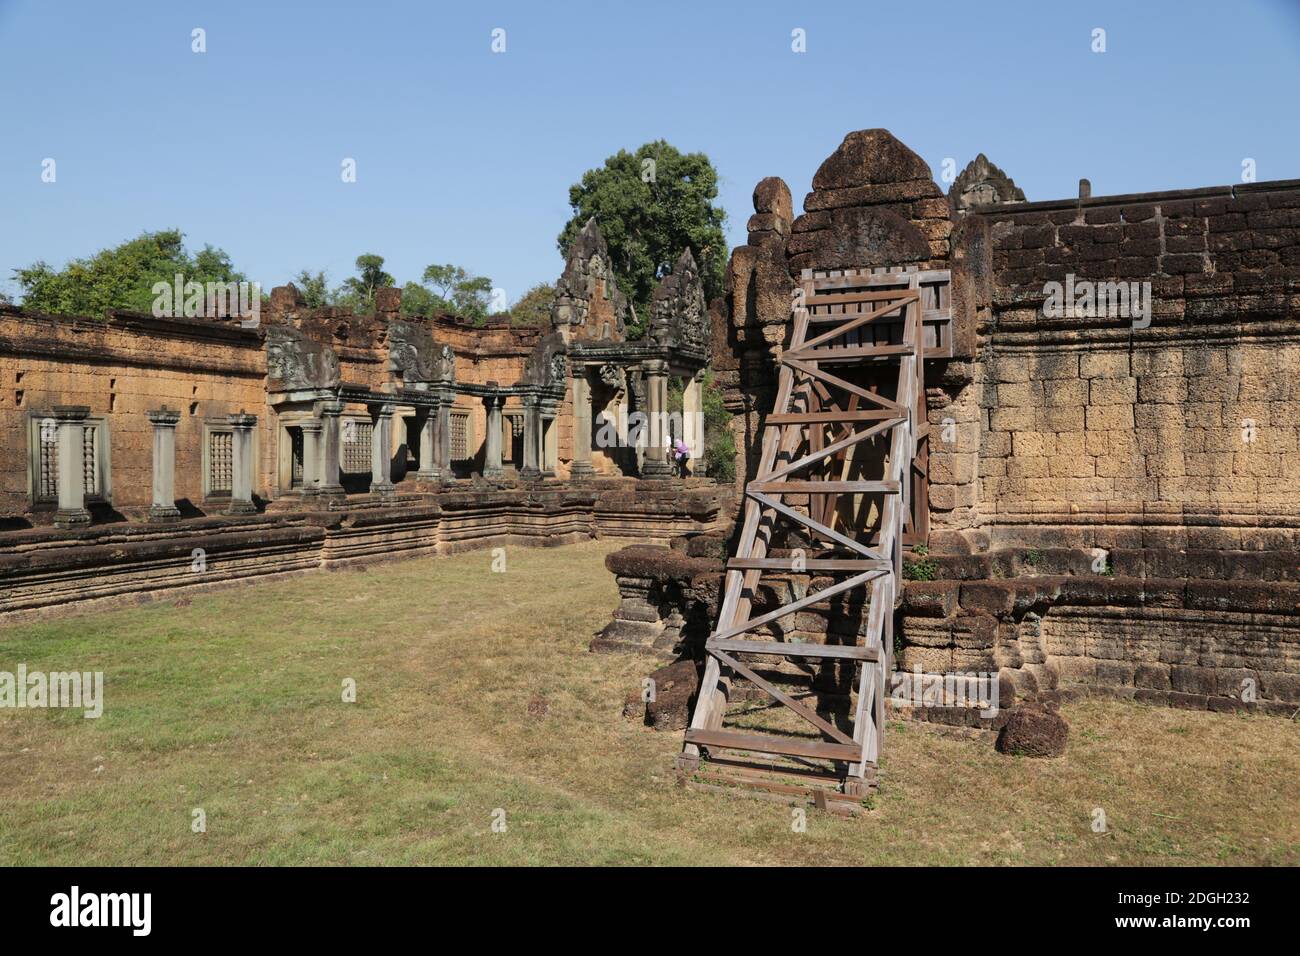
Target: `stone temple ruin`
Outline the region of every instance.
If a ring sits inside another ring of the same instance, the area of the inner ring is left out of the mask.
[[[551,544],[609,535],[637,542],[609,556],[621,603],[591,646],[675,663],[648,715],[657,727],[688,728],[680,767],[696,775],[738,753],[829,765],[850,797],[872,782],[890,673],[992,674],[1002,707],[1087,691],[1182,707],[1294,713],[1300,693],[1300,180],[1140,194],[1033,202],[981,153],[943,193],[923,160],[884,129],[852,132],[819,168],[797,218],[787,185],[774,176],[757,184],[747,243],[731,251],[724,297],[708,304],[689,251],[655,291],[644,337],[628,341],[631,308],[618,290],[599,228],[590,222],[571,248],[548,329],[402,317],[398,290],[381,290],[373,317],[304,308],[293,287],[275,289],[260,327],[115,312],[104,318],[56,318],[0,307],[0,423],[6,451],[0,486],[0,613],[504,542]],[[671,436],[699,451],[701,434],[669,435],[654,413],[666,410],[670,377],[683,381],[683,412],[700,409],[700,373],[708,367],[723,388],[738,452],[735,488],[673,471],[664,450]],[[785,750],[754,726],[727,730],[735,710],[764,693],[812,728]],[[646,441],[628,435],[630,413],[650,414]]]
[[[714,372],[724,386],[740,453],[737,492],[768,467],[759,461],[765,434],[783,434],[769,422],[803,283],[822,281],[848,287],[852,275],[947,273],[945,342],[925,341],[923,400],[911,480],[903,482],[908,511],[898,599],[877,636],[852,602],[801,603],[835,577],[776,566],[836,544],[797,522],[780,527],[759,507],[768,565],[758,584],[754,557],[734,558],[725,577],[720,553],[739,554],[744,532],[685,537],[666,548],[632,546],[608,557],[623,600],[596,645],[709,664],[719,676],[701,692],[716,699],[667,714],[685,695],[647,707],[655,725],[680,728],[693,713],[683,767],[696,771],[699,751],[791,754],[752,730],[729,738],[722,722],[766,684],[791,696],[802,685],[821,716],[866,713],[840,662],[806,649],[774,666],[771,643],[759,653],[718,652],[730,581],[736,581],[752,622],[789,609],[746,634],[782,645],[880,645],[877,656],[899,671],[995,674],[1004,715],[1014,703],[1085,691],[1189,708],[1246,709],[1290,716],[1300,700],[1300,180],[1092,198],[1029,202],[1008,176],[981,154],[943,194],[922,159],[883,129],[852,132],[819,169],[797,219],[786,184],[772,177],[756,186],[748,243],[731,252],[725,299],[711,304]],[[842,771],[847,761],[830,730],[801,726],[814,740],[793,757],[805,765],[818,745]],[[776,458],[787,462],[837,435],[806,424],[805,444]],[[805,520],[821,496],[789,494],[782,499]],[[881,541],[879,524],[861,540]]]
[[[548,329],[490,321],[482,328],[448,315],[426,320],[401,315],[400,289],[379,290],[374,315],[356,315],[334,308],[306,310],[293,286],[275,288],[259,325],[123,313],[71,319],[0,307],[0,425],[5,451],[0,498],[0,614],[404,555],[433,554],[506,543],[555,544],[605,535],[655,540],[713,528],[728,518],[730,491],[696,473],[703,444],[697,415],[664,416],[670,376],[681,380],[683,410],[697,410],[711,342],[699,273],[688,251],[655,292],[644,338],[627,341],[630,307],[615,283],[605,242],[593,220],[572,245]],[[695,456],[682,470],[670,466],[665,449],[669,437],[684,439]]]

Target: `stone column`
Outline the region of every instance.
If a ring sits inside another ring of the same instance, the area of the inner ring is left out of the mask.
[[[591,441],[592,419],[591,390],[585,367],[577,366],[574,370],[572,381],[572,388],[574,443],[573,459],[571,467],[571,477],[578,478],[594,475],[594,470],[591,461]]]
[[[321,444],[324,430],[321,419],[304,420],[300,425],[303,438],[303,475],[301,493],[304,497],[317,496],[321,490]]]
[[[322,433],[319,445],[320,459],[317,475],[319,482],[318,493],[322,495],[343,496],[345,492],[339,480],[340,472],[341,442],[341,414],[346,406],[340,401],[323,401],[318,406],[322,424]]]
[[[541,477],[554,477],[556,468],[558,439],[556,421],[556,416],[553,409],[544,410],[539,406],[538,415],[538,437],[539,445],[538,452]]]
[[[702,459],[704,448],[702,390],[701,372],[687,380],[683,395],[683,440],[690,449],[689,464],[693,474],[695,470],[696,462]]]
[[[91,517],[85,506],[84,455],[84,430],[89,408],[85,406],[60,406],[53,409],[57,432],[57,494],[58,506],[54,521],[56,527],[67,529],[85,526],[90,523]]]
[[[392,479],[391,463],[392,459],[392,420],[397,406],[390,403],[369,406],[373,421],[372,438],[372,475],[370,487],[370,494],[384,496],[391,495],[395,488]]]
[[[442,480],[449,481],[455,477],[451,465],[451,430],[450,415],[451,407],[454,402],[454,394],[449,391],[443,391],[436,413],[436,453],[435,466]]]
[[[256,513],[257,508],[253,500],[253,474],[256,458],[254,439],[254,428],[257,422],[257,417],[242,412],[228,416],[228,421],[232,427],[232,490],[230,504],[224,513],[234,515]]]
[[[415,477],[422,481],[436,481],[440,476],[436,462],[437,441],[436,426],[436,411],[431,408],[420,409],[418,417],[420,437],[419,446],[419,466]]]
[[[502,406],[505,398],[500,395],[489,395],[484,397],[486,416],[485,458],[483,476],[487,478],[500,477],[503,473],[502,448]]]
[[[535,396],[526,396],[524,400],[524,464],[519,476],[525,479],[534,479],[540,476],[541,418],[538,402]]]
[[[149,513],[149,522],[164,522],[179,519],[180,512],[175,503],[175,467],[176,429],[180,416],[179,412],[164,408],[146,413],[153,427],[152,480],[152,503]]]
[[[660,360],[653,360],[645,363],[648,428],[648,439],[642,469],[642,478],[660,479],[672,477],[672,469],[667,461],[665,417],[667,408],[667,363]]]

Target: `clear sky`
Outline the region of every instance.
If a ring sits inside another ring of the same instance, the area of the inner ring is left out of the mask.
[[[569,215],[567,187],[613,152],[662,137],[684,151],[705,151],[720,171],[730,244],[743,243],[754,183],[766,175],[787,180],[798,208],[818,165],[854,128],[887,127],[922,156],[940,179],[945,157],[962,167],[981,150],[1011,175],[1032,200],[1074,196],[1080,176],[1091,178],[1094,195],[1240,182],[1243,158],[1255,159],[1258,179],[1300,178],[1300,2],[1295,0],[1068,2],[654,2],[301,2],[76,2],[0,2],[0,288],[16,296],[11,270],[41,258],[57,265],[152,229],[180,227],[192,249],[209,242],[229,252],[237,267],[269,289],[304,268],[325,269],[337,284],[361,252],[381,253],[399,282],[417,278],[428,263],[450,261],[492,278],[514,301],[529,285],[558,278],[562,265],[554,240]],[[191,30],[205,29],[207,53],[191,52]],[[341,162],[356,159],[357,182],[341,182]],[[45,158],[56,159],[57,182],[40,181]],[[493,29],[505,29],[506,52],[491,52]],[[794,29],[806,31],[806,53],[791,52]],[[1094,28],[1105,29],[1106,52],[1092,52]]]

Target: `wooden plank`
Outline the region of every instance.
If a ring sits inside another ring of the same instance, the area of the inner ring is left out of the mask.
[[[877,648],[860,645],[829,645],[807,642],[798,643],[792,642],[734,639],[710,639],[706,644],[706,650],[723,652],[768,654],[785,657],[797,657],[821,659],[841,659],[876,662],[880,655]]]
[[[720,629],[709,640],[725,640],[748,632],[776,620],[823,601],[859,586],[888,573],[883,571],[870,571],[836,583],[788,604],[754,618],[736,624],[724,630]]]
[[[830,330],[802,343],[799,349],[804,350],[815,348],[827,341],[831,340],[868,323],[872,322],[906,307],[911,302],[916,301],[914,293],[906,293],[896,302],[875,309],[870,312],[858,315],[850,319],[838,328]]]
[[[825,410],[821,411],[789,411],[767,416],[767,425],[805,425],[831,421],[849,423],[853,421],[882,421],[899,418],[901,413],[889,408],[864,408],[860,411]]]
[[[905,285],[896,290],[891,289],[874,291],[833,292],[818,292],[806,297],[804,303],[806,307],[825,306],[840,304],[849,304],[861,302],[874,302],[889,301],[906,297],[911,293]]]
[[[842,744],[853,745],[853,739],[842,731],[759,675],[744,663],[728,655],[716,645],[710,650],[721,662],[746,678],[752,683],[819,730]]]
[[[774,480],[802,469],[829,455],[838,453],[852,445],[877,437],[886,430],[904,421],[903,416],[883,422],[864,431],[854,433],[823,448],[820,452],[812,453],[800,459],[789,463],[774,471],[757,475],[755,480],[765,481]]]
[[[727,569],[756,570],[858,571],[873,570],[886,570],[893,566],[889,561],[860,559],[775,558],[730,558],[727,562]]]
[[[686,742],[697,745],[784,755],[849,762],[857,758],[859,748],[855,745],[812,741],[796,738],[784,738],[720,730],[699,730],[691,728],[686,731]]]
[[[911,276],[918,276],[921,282],[936,282],[946,284],[950,282],[950,270],[924,270],[926,271],[865,275],[856,273],[839,277],[819,276],[811,277],[815,289],[868,288],[876,288],[882,286],[894,286],[906,289],[910,283]]]
[[[832,422],[837,423],[880,421],[899,417],[899,412],[884,408],[849,412],[837,410],[825,410],[813,412],[768,414],[766,423],[783,426],[788,425]]]
[[[785,353],[783,360],[787,357],[797,360],[839,363],[867,359],[895,357],[912,354],[913,349],[911,345],[903,344],[887,344],[885,345],[851,346],[827,349],[803,350]]]
[[[824,537],[836,542],[869,558],[880,558],[881,554],[861,544],[857,541],[847,537],[822,524],[811,517],[798,512],[786,505],[758,492],[747,492],[749,497],[766,505]]]
[[[690,727],[699,729],[721,724],[723,700],[718,685],[721,675],[719,663],[714,657],[708,656]],[[725,592],[718,620],[720,625],[732,622],[740,614],[747,616],[749,602],[742,599],[742,589],[747,586],[752,590],[757,582],[750,577],[761,572],[728,571],[726,575]],[[763,557],[767,542],[758,535],[763,510],[759,503],[749,499],[747,503],[737,555]],[[772,471],[781,441],[781,428],[764,426],[759,472]],[[778,390],[773,407],[778,412],[787,411],[793,394],[794,375],[791,369],[783,367],[779,376]],[[795,309],[791,344],[796,346],[804,340],[808,322],[807,309]],[[682,757],[689,762],[698,757],[698,748],[688,742],[684,745]],[[811,280],[805,280],[803,287],[806,293],[811,292]]]
[[[804,427],[807,433],[809,450],[814,454],[821,451],[825,443],[825,423],[815,423]],[[822,405],[822,393],[827,391],[824,386],[820,390],[814,386],[810,389],[808,413],[821,413],[825,410]],[[824,478],[823,469],[819,466],[810,469],[810,475],[819,479]],[[815,511],[817,503],[825,500],[814,496],[811,500]]]
[[[779,494],[814,494],[825,493],[848,494],[873,493],[896,494],[900,493],[901,486],[898,481],[890,480],[881,481],[875,480],[780,480],[760,482],[751,480],[746,489],[746,493]]]
[[[873,403],[877,406],[900,412],[905,412],[904,407],[875,393],[869,391],[859,386],[819,369],[814,365],[796,358],[791,358],[788,352],[781,356],[780,360],[783,365],[797,369],[809,375],[842,389],[851,394],[855,394]]]

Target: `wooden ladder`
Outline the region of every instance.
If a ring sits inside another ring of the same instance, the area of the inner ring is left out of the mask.
[[[755,478],[747,483],[745,514],[735,554],[729,559],[717,626],[706,643],[706,666],[678,768],[692,786],[713,790],[743,785],[782,803],[802,798],[827,809],[852,812],[874,784],[881,750],[887,675],[892,669],[893,622],[906,531],[915,542],[918,528],[911,511],[918,455],[927,437],[923,368],[925,356],[951,354],[947,271],[913,269],[804,271],[792,308],[792,339],[781,356],[777,399],[764,424],[760,461]],[[855,638],[827,632],[823,642],[790,640],[777,623],[815,605],[863,601]],[[840,721],[807,703],[814,693],[791,685],[827,666],[840,668],[840,682],[856,689]],[[739,677],[776,702],[764,711],[727,712]],[[812,545],[769,556],[775,533],[797,529]],[[724,725],[796,715],[774,733]],[[778,607],[754,613],[764,582],[775,585]]]

